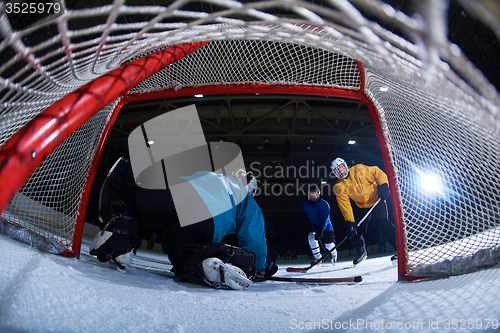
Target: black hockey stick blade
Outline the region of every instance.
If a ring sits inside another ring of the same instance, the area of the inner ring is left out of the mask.
[[[285,270],[288,272],[302,272],[304,273],[321,262],[322,262],[322,260],[328,256],[328,254],[335,250],[341,245],[348,239],[347,235],[342,241],[337,244],[336,245],[336,246],[326,253],[319,259],[314,262],[309,266],[304,268],[289,267]],[[371,213],[381,200],[380,197],[376,202],[365,215],[360,221],[359,221],[354,229],[355,230],[360,226]]]
[[[339,278],[321,278],[299,277],[279,277],[275,276],[267,277],[263,277],[259,276],[259,278],[263,280],[278,281],[286,282],[305,283],[341,283],[358,282],[362,282],[362,276],[349,277]]]

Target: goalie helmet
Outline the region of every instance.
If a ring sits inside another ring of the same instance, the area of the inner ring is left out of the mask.
[[[332,161],[331,165],[331,169],[335,176],[340,179],[346,179],[349,173],[349,169],[346,162],[341,158],[337,157],[336,159]]]
[[[257,191],[258,187],[257,180],[251,171],[247,171],[243,169],[238,169],[238,170],[232,173],[232,176],[246,187],[247,190],[253,197]]]

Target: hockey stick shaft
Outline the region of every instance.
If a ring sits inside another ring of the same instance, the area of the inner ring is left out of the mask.
[[[323,240],[318,240],[318,243],[320,247],[322,252],[326,254],[330,253],[330,252],[325,246],[322,241]]]
[[[326,253],[326,254],[330,252],[329,251],[325,246],[323,243],[324,242],[320,239],[317,240],[317,241],[319,245],[321,252]],[[315,227],[309,220],[309,224],[314,230],[315,228]]]
[[[313,267],[320,263],[327,255],[335,250],[343,244],[348,238],[346,235],[334,248],[333,248],[326,253],[319,259],[314,262],[309,266],[304,268],[297,268],[289,267],[285,270],[288,272],[306,272]],[[380,197],[376,202],[369,210],[365,215],[357,224],[354,230],[357,230],[360,225],[364,222],[381,200]]]
[[[349,277],[339,278],[311,278],[289,277],[281,277],[271,276],[269,277],[259,277],[264,280],[279,281],[285,282],[308,283],[336,283],[357,282],[362,282],[362,276]]]

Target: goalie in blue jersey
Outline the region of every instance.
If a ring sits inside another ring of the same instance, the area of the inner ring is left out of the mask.
[[[90,246],[90,254],[97,256],[100,261],[109,261],[125,272],[125,266],[129,265],[142,240],[141,231],[148,228],[163,229],[162,246],[173,266],[172,270],[178,278],[189,282],[216,287],[228,287],[234,289],[243,289],[248,286],[247,282],[259,276],[272,276],[278,269],[275,259],[268,256],[264,217],[260,208],[251,194],[255,191],[256,181],[251,174],[240,169],[231,176],[207,171],[198,171],[189,176],[179,177],[170,188],[156,190],[140,188],[135,184],[130,163],[127,159],[122,158],[115,163],[101,189],[100,218],[102,222],[101,230]],[[172,195],[174,186],[182,186],[182,196],[175,199],[185,203],[189,209],[180,210]],[[224,236],[235,234],[238,241],[238,246],[233,246],[222,243]],[[227,269],[228,265],[244,278],[240,279]],[[193,222],[185,223],[186,219]]]

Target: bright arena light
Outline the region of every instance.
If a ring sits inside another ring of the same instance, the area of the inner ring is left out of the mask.
[[[420,180],[420,184],[424,192],[426,192],[430,194],[437,193],[443,194],[442,193],[442,184],[441,180],[436,174],[430,173],[425,173],[419,172]]]

